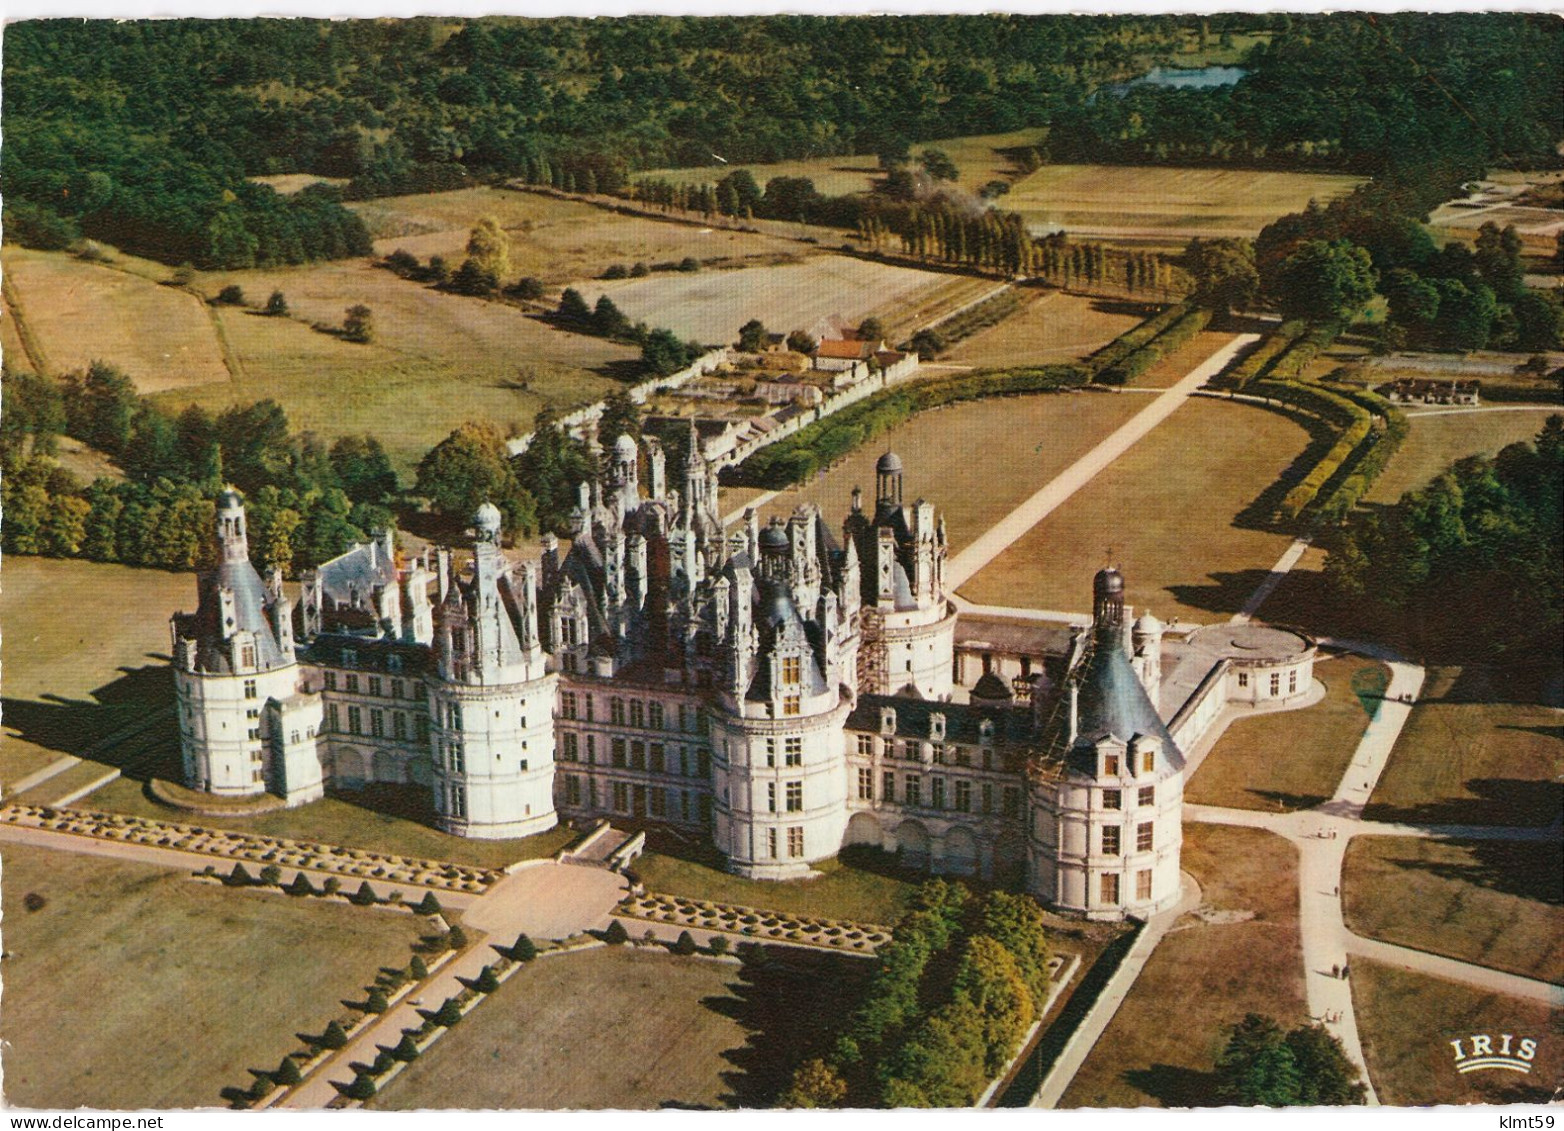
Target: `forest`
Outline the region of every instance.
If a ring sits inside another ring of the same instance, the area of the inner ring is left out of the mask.
[[[1437,166],[1443,182],[1500,161],[1514,166],[1553,160],[1564,120],[1564,30],[1552,17],[1498,14],[1277,16],[1239,14],[1204,18],[983,16],[556,19],[25,21],[8,26],[4,65],[6,145],[0,155],[12,239],[58,247],[82,235],[172,263],[234,269],[367,253],[367,234],[340,200],[446,188],[499,176],[607,193],[626,187],[637,169],[724,161],[751,162],[863,152],[895,154],[936,138],[1049,126],[1052,159],[1221,163],[1380,172],[1398,161]],[[1262,30],[1236,86],[1197,90],[1112,86],[1156,61],[1173,57],[1190,34],[1223,37]],[[285,197],[247,177],[300,171],[345,181]]]

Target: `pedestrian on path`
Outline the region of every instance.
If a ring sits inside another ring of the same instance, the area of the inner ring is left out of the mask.
[[[1341,975],[1343,980],[1348,979],[1350,971],[1349,965],[1345,964],[1342,967],[1342,971]]]
[[[1331,975],[1334,978],[1340,978],[1340,964],[1333,964]]]

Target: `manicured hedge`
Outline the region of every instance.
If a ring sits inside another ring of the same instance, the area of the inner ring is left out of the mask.
[[[937,336],[941,351],[983,329],[995,325],[1015,312],[1020,307],[1020,295],[1012,288],[1008,288],[929,328],[929,332]]]
[[[982,372],[925,382],[879,393],[808,426],[784,440],[757,451],[727,474],[733,484],[780,489],[806,480],[855,449],[923,411],[948,404],[997,396],[1059,391],[1084,385],[1088,376],[1079,365],[1056,365],[1044,367]]]
[[[1210,310],[1202,308],[1189,308],[1157,336],[1119,361],[1098,370],[1093,379],[1100,384],[1124,385],[1188,342],[1208,324],[1212,315]]]
[[[1223,388],[1243,389],[1252,382],[1266,376],[1276,361],[1306,331],[1307,325],[1303,320],[1291,320],[1283,323],[1267,337],[1235,367],[1214,383]]]
[[[1312,324],[1305,333],[1295,339],[1281,356],[1275,362],[1268,376],[1275,380],[1299,380],[1305,367],[1317,356],[1332,345],[1346,326],[1337,320]]]
[[[1164,332],[1192,309],[1188,303],[1180,303],[1169,307],[1127,331],[1090,356],[1085,363],[1089,372],[1094,375],[1118,364]]]

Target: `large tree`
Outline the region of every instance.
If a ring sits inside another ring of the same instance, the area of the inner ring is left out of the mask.
[[[1265,289],[1286,317],[1320,322],[1354,317],[1375,294],[1376,277],[1368,251],[1345,240],[1308,240],[1279,264],[1272,278],[1265,281]]]
[[[1196,238],[1191,241],[1184,252],[1182,264],[1195,282],[1193,298],[1199,304],[1218,311],[1245,310],[1251,304],[1259,288],[1253,243],[1246,239],[1234,238],[1204,239]]]
[[[533,528],[536,520],[534,499],[514,475],[505,438],[491,423],[469,422],[459,426],[424,457],[417,469],[417,493],[428,498],[435,512],[450,520],[464,522],[470,519],[483,502],[491,502],[503,512],[507,531],[516,532]]]

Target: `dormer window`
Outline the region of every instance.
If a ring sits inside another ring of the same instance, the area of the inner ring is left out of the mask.
[[[403,661],[401,656],[393,654],[387,657],[387,671],[392,674],[400,674],[403,669]]]
[[[994,722],[990,719],[982,719],[979,725],[979,735],[980,741],[984,744],[992,744],[994,735]]]
[[[941,742],[946,736],[946,717],[943,713],[935,712],[930,717],[930,739]]]
[[[795,685],[801,682],[801,658],[797,656],[787,656],[782,658],[781,668],[782,672],[782,683],[790,685]]]
[[[785,696],[783,700],[783,714],[786,716],[798,716],[801,712],[801,697],[797,694]]]
[[[1116,753],[1105,753],[1103,756],[1103,767],[1102,771],[1104,776],[1117,777],[1121,771],[1121,767],[1120,756]]]
[[[1141,772],[1148,773],[1154,772],[1156,767],[1155,756],[1155,750],[1151,748],[1144,748],[1141,753]]]
[[[896,728],[896,713],[894,708],[882,707],[880,718],[880,727],[882,734],[894,735]]]
[[[343,649],[341,655],[343,667],[354,667],[358,666],[359,658],[356,649]]]

